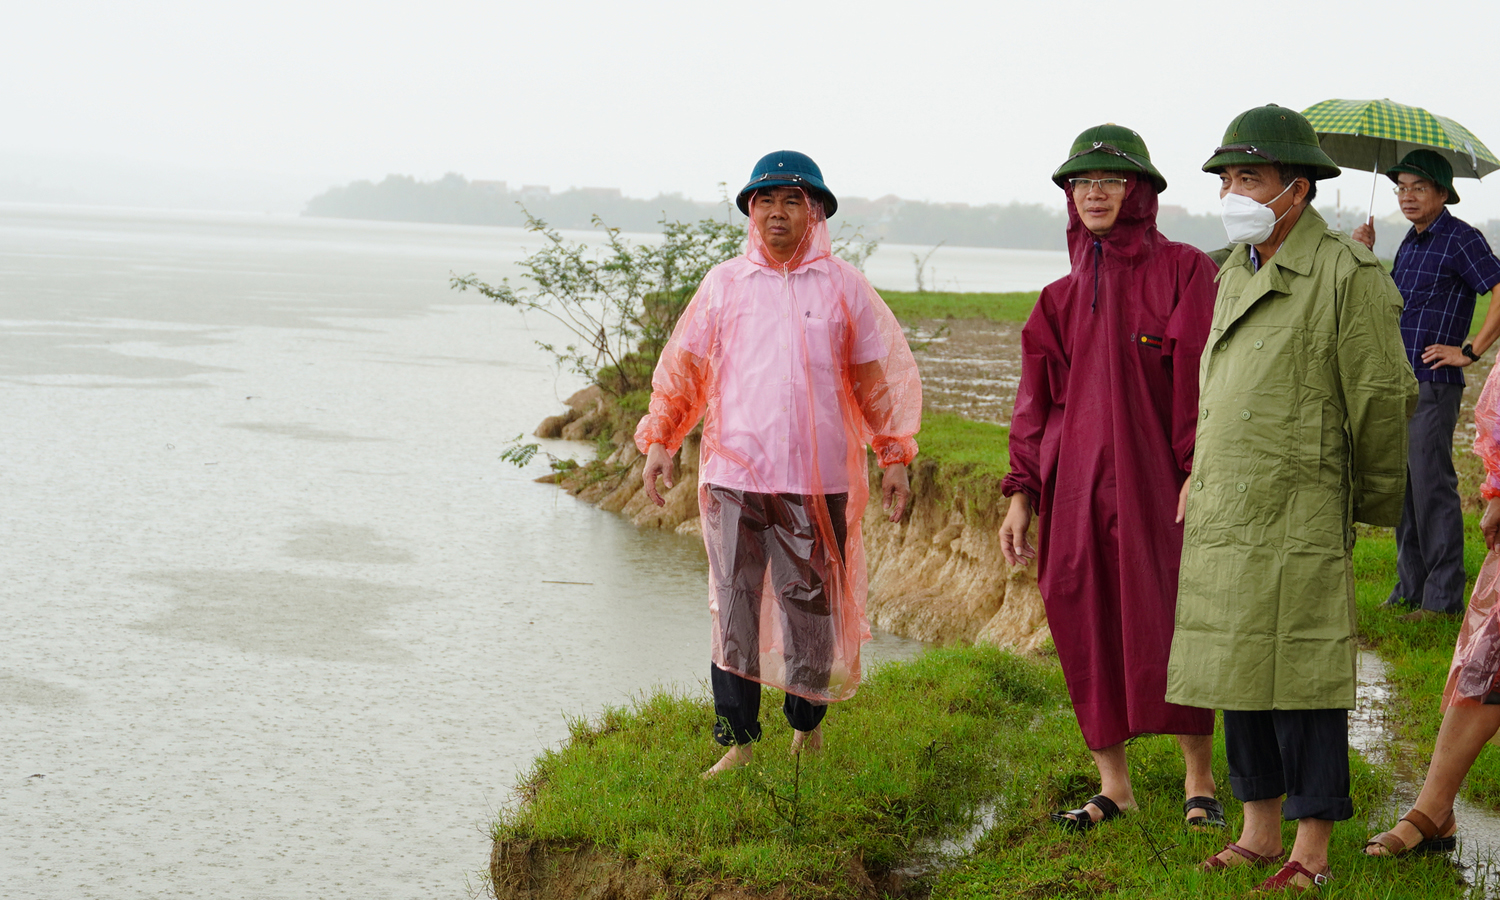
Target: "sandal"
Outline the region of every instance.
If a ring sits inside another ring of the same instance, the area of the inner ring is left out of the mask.
[[[1297,861],[1288,860],[1277,873],[1261,882],[1252,892],[1256,894],[1289,891],[1300,893],[1318,889],[1331,880],[1328,873],[1314,873]],[[1309,883],[1300,884],[1295,881],[1299,876]]]
[[[1437,825],[1426,815],[1413,808],[1400,820],[1408,822],[1419,832],[1422,840],[1411,846],[1407,846],[1404,840],[1391,831],[1380,833],[1365,843],[1364,853],[1373,856],[1399,856],[1409,854],[1450,853],[1456,848],[1455,814],[1450,810],[1442,826]],[[1369,853],[1372,847],[1382,847],[1385,853]]]
[[[1066,830],[1077,832],[1086,832],[1098,824],[1120,817],[1123,813],[1111,799],[1100,794],[1092,797],[1079,808],[1052,813],[1050,818]],[[1092,804],[1101,811],[1101,819],[1094,820],[1085,807]]]
[[[1222,805],[1216,798],[1208,796],[1196,796],[1187,799],[1183,805],[1186,826],[1194,829],[1203,827],[1222,828],[1227,827],[1224,811]],[[1201,817],[1186,817],[1194,809],[1205,811],[1205,815]]]
[[[1263,865],[1279,863],[1286,854],[1284,849],[1273,856],[1259,854],[1249,850],[1233,842],[1228,842],[1222,850],[1199,864],[1198,868],[1202,871],[1211,871],[1229,869],[1249,865]],[[1237,856],[1231,857],[1231,861],[1226,861],[1219,856],[1226,850],[1234,852]]]

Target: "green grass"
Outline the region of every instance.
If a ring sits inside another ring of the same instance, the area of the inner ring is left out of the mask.
[[[1134,740],[1127,748],[1139,810],[1085,835],[1064,835],[1046,817],[1047,803],[1034,803],[1016,811],[984,836],[971,858],[939,875],[931,891],[932,900],[973,900],[996,897],[1037,898],[1107,896],[1125,898],[1157,898],[1174,897],[1239,898],[1273,870],[1238,869],[1228,873],[1199,873],[1192,867],[1221,848],[1234,832],[1187,833],[1181,824],[1182,761],[1175,740],[1162,735]],[[1423,898],[1456,896],[1451,869],[1429,862],[1403,869],[1399,884],[1391,883],[1389,861],[1369,860],[1359,852],[1369,833],[1358,815],[1334,828],[1331,866],[1338,879],[1337,889],[1325,896],[1359,898]],[[1381,806],[1390,787],[1388,777],[1356,756],[1351,758],[1352,791],[1357,810]],[[1219,794],[1232,828],[1240,823],[1241,809],[1228,790],[1221,726],[1215,736],[1215,770],[1220,782]],[[1090,774],[1087,786],[1066,802],[1081,802],[1098,787]],[[1295,823],[1284,823],[1283,840],[1289,848],[1295,836]]]
[[[710,739],[712,707],[703,699],[656,693],[627,709],[609,709],[598,720],[574,722],[567,746],[541,755],[519,786],[524,801],[493,826],[495,840],[608,847],[694,891],[724,884],[756,890],[784,889],[787,899],[854,896],[863,871],[883,872],[904,862],[922,835],[962,832],[983,797],[1032,806],[1042,796],[1074,793],[1092,767],[1075,732],[1057,668],[1025,661],[990,647],[931,651],[910,662],[884,666],[869,676],[854,699],[834,706],[827,723],[828,747],[798,767],[787,755],[790,732],[776,712],[777,693],[767,690],[766,734],[751,765],[706,783],[697,776],[723,752]]]
[[[1000,484],[1009,471],[1008,446],[1008,428],[990,423],[972,421],[954,413],[924,411],[921,430],[917,436],[920,452],[914,464],[913,479],[932,478],[941,490],[943,497],[964,512],[993,511],[1000,502]]]
[[[926,319],[987,319],[998,322],[1024,322],[1039,298],[1039,291],[1002,293],[904,292],[881,290],[880,295],[898,318],[906,321]]]

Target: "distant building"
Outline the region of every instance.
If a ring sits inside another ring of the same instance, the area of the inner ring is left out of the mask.
[[[617,188],[593,187],[584,187],[582,188],[575,188],[574,192],[591,197],[606,199],[622,199],[621,189]]]
[[[550,187],[545,185],[523,185],[519,193],[523,199],[545,199],[551,196]]]

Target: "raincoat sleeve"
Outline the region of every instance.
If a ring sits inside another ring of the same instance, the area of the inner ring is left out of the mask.
[[[1378,526],[1394,526],[1400,523],[1406,480],[1407,421],[1417,406],[1417,387],[1398,328],[1403,301],[1390,277],[1374,262],[1358,264],[1339,281],[1341,294],[1337,351],[1338,375],[1346,410],[1346,428],[1350,443],[1351,500],[1354,520]]]
[[[643,455],[653,443],[662,443],[669,453],[676,453],[686,437],[702,416],[708,400],[710,375],[707,361],[714,338],[713,297],[717,294],[711,275],[699,289],[680,317],[654,371],[648,411],[639,423],[635,433],[635,444]]]
[[[1028,495],[1034,511],[1040,511],[1043,476],[1043,451],[1046,428],[1055,408],[1060,413],[1060,405],[1054,403],[1054,396],[1062,396],[1067,363],[1059,334],[1049,314],[1051,286],[1043,292],[1022,329],[1022,372],[1012,416],[1009,440],[1010,471],[1002,483],[1002,494],[1008,497],[1019,491]]]
[[[880,467],[910,463],[916,456],[918,447],[914,436],[920,428],[922,396],[920,380],[916,362],[898,322],[875,290],[860,278],[863,296],[852,316],[855,332],[851,341],[855,396],[863,419],[865,440],[874,449]]]
[[[1481,495],[1486,501],[1500,496],[1500,381],[1497,377],[1500,367],[1495,367],[1487,378],[1475,408],[1476,428],[1473,450],[1482,460],[1487,476],[1481,487]]]
[[[1174,459],[1179,470],[1184,473],[1191,473],[1199,408],[1199,363],[1210,330],[1217,287],[1214,279],[1218,268],[1207,255],[1193,249],[1190,259],[1183,265],[1178,283],[1179,299],[1167,323],[1164,349],[1172,364],[1172,409],[1171,434]]]

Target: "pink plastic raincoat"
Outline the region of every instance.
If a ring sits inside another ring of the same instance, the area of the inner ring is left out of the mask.
[[[1492,551],[1487,556],[1479,573],[1455,647],[1442,704],[1444,711],[1451,705],[1479,705],[1496,686],[1500,671],[1500,578],[1500,551]],[[1480,493],[1486,501],[1500,496],[1500,383],[1498,366],[1491,370],[1476,406],[1476,433],[1473,450],[1483,461],[1487,476]]]
[[[712,269],[682,315],[654,373],[650,407],[634,437],[643,454],[653,442],[675,453],[701,416],[703,420],[698,498],[710,566],[713,662],[722,669],[822,704],[852,697],[860,679],[859,647],[870,635],[865,614],[866,570],[860,525],[869,494],[866,445],[873,446],[881,466],[909,463],[916,455],[922,392],[915,362],[897,321],[860,271],[833,255],[821,205],[813,201],[802,254],[786,270],[773,263],[752,220],[745,254]],[[726,551],[726,530],[749,527],[769,531],[758,567],[745,565],[741,554]],[[774,495],[772,506],[792,513],[784,518],[738,506],[738,492]],[[848,494],[837,535],[825,496]],[[822,614],[787,615],[788,605],[804,603],[810,593]]]

